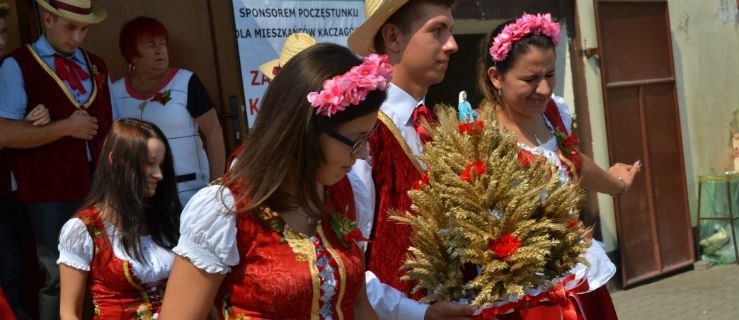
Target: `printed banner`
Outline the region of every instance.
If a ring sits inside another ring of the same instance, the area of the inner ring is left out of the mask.
[[[346,39],[365,19],[364,0],[342,0],[328,1],[298,0],[287,1],[269,0],[233,0],[234,17],[245,98],[244,112],[247,117],[249,129],[253,126],[254,120],[260,108],[260,101],[269,83],[269,79],[259,71],[259,66],[268,61],[279,58],[284,41],[290,34],[300,32],[308,34],[319,42],[331,42],[346,46]]]

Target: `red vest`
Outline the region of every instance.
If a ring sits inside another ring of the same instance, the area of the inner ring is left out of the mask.
[[[320,282],[317,264],[317,254],[314,245],[310,239],[297,239],[284,237],[272,228],[276,220],[268,224],[256,220],[251,214],[241,213],[236,218],[237,230],[237,244],[240,260],[238,266],[234,266],[221,285],[215,301],[220,319],[318,319]],[[348,248],[342,245],[332,226],[331,214],[327,213],[321,220],[316,237],[319,237],[325,251],[328,251],[335,269],[336,291],[332,301],[334,319],[354,319],[354,302],[359,291],[364,283],[364,268],[361,248],[352,242]],[[350,181],[346,177],[328,189],[326,203],[328,208],[350,220],[355,221],[355,207]],[[236,198],[241,191],[238,187],[230,189]],[[248,204],[246,199],[236,205],[240,209]]]
[[[112,123],[112,114],[107,69],[103,60],[91,54],[84,52],[93,82],[93,87],[89,101],[84,106],[79,106],[66,86],[28,45],[13,51],[9,56],[14,58],[19,64],[25,84],[25,90],[28,98],[27,111],[39,104],[43,104],[48,108],[52,122],[67,118],[79,108],[84,109],[98,121],[98,130],[92,140],[88,141],[67,136],[42,146],[30,149],[11,149],[9,152],[11,168],[18,184],[17,197],[19,202],[28,204],[48,202],[63,202],[80,201],[85,198],[89,190],[91,174],[85,145],[89,145],[94,162],[96,162],[105,137]]]
[[[77,213],[75,217],[81,219],[93,240],[94,246],[94,254],[92,259],[88,276],[88,287],[92,295],[94,307],[94,319],[151,319],[153,314],[159,313],[164,292],[166,281],[162,281],[156,285],[145,286],[135,275],[129,261],[116,257],[102,221],[96,209],[91,206]]]
[[[383,282],[409,295],[414,284],[412,281],[399,281],[400,277],[404,274],[400,269],[407,257],[407,251],[410,245],[411,230],[408,225],[395,222],[389,219],[392,209],[402,213],[409,211],[412,202],[407,193],[421,177],[421,174],[404,151],[396,138],[383,122],[379,122],[377,131],[369,140],[372,153],[372,173],[377,195],[377,207],[367,255],[368,268]]]

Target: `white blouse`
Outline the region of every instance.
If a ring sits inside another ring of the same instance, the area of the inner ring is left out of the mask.
[[[192,197],[183,210],[181,217],[179,242],[173,250],[175,254],[188,258],[196,267],[208,273],[228,274],[232,267],[238,265],[240,260],[237,243],[236,217],[233,213],[236,207],[233,196],[230,190],[219,185],[213,185],[202,189]],[[361,210],[369,210],[364,204],[368,202],[369,193],[364,185],[355,174],[350,172],[348,176],[352,187],[358,217]],[[367,216],[367,212],[360,215]]]
[[[590,264],[590,268],[581,263],[574,267],[570,272],[576,275],[577,280],[586,277],[588,281],[590,291],[594,290],[604,285],[612,278],[616,271],[616,267],[611,261],[605,252],[603,243],[594,239],[584,256]],[[519,143],[519,147],[535,154],[540,155],[551,161],[558,170],[560,181],[565,182],[571,182],[567,168],[563,165],[556,151],[557,145],[556,137],[553,134],[550,139],[544,143],[536,147],[532,147]],[[569,112],[569,109],[564,99],[558,96],[552,95],[552,99],[556,104],[564,125],[567,130],[567,135],[571,134],[572,118]],[[553,130],[554,126],[545,118],[548,126]]]
[[[119,259],[127,260],[132,265],[134,272],[143,284],[152,284],[168,278],[174,259],[174,253],[156,244],[150,235],[140,237],[142,255],[146,259],[146,263],[141,262],[128,255],[121,244],[117,229],[114,225],[104,222],[104,226],[115,255]],[[63,264],[82,271],[90,271],[90,264],[92,260],[94,249],[94,243],[84,223],[79,218],[73,218],[65,223],[60,233],[58,249],[60,254],[57,264]]]

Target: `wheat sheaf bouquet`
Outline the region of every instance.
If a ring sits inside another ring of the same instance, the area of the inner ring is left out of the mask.
[[[583,226],[578,215],[585,195],[577,184],[561,182],[551,164],[543,157],[520,156],[515,136],[499,129],[491,112],[483,113],[480,121],[460,124],[452,108],[443,107],[439,112],[438,126],[428,127],[434,140],[425,145],[425,151],[421,159],[428,169],[409,195],[413,202],[412,213],[396,212],[393,219],[411,226],[413,233],[407,260],[402,268],[407,271],[403,280],[415,280],[414,293],[420,291],[425,295],[420,302],[453,301],[465,300],[473,305],[485,308],[497,306],[500,310],[514,308],[524,301],[529,305],[532,296],[562,284],[562,280],[577,263],[587,263],[581,256],[590,244],[589,229]],[[473,279],[466,280],[462,270],[472,267],[477,271]]]

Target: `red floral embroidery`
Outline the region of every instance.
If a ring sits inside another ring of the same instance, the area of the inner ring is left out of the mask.
[[[458,126],[458,128],[461,133],[470,134],[481,134],[483,130],[484,126],[484,122],[482,121],[473,121],[475,122],[461,123]]]
[[[571,176],[573,176],[572,172],[580,167],[580,161],[581,163],[580,155],[577,149],[580,145],[578,140],[574,133],[568,136],[561,130],[555,127],[554,134],[557,140],[557,145],[562,154],[565,158],[569,159],[575,168],[571,168],[565,163],[564,165],[568,167]]]
[[[369,240],[362,236],[361,231],[356,228],[351,231],[350,232],[343,235],[342,238],[346,244],[353,240],[358,241],[369,241]]]
[[[345,216],[340,215],[336,214],[332,214],[330,224],[332,229],[339,239],[339,241],[345,248],[349,248],[352,244],[352,240],[357,241],[364,241],[369,242],[371,241],[363,237],[360,230],[356,226],[355,222],[349,219]]]
[[[95,79],[95,83],[98,89],[102,89],[105,84],[105,75],[98,70],[97,65],[93,64],[90,66],[92,72]]]
[[[428,171],[424,171],[420,180],[419,180],[414,183],[413,190],[422,190],[423,186],[424,185],[428,185],[429,183]]]
[[[485,162],[481,162],[477,161],[479,162],[474,162],[468,165],[464,171],[460,176],[460,177],[463,181],[472,182],[472,169],[474,168],[475,172],[475,175],[478,177],[482,175],[485,172],[486,164]]]
[[[171,99],[171,90],[166,90],[156,93],[154,96],[150,101],[155,102],[159,102],[163,105],[166,105]]]
[[[568,136],[565,133],[558,129],[554,129],[554,133],[557,139],[558,146],[564,153],[573,155],[577,153],[576,148],[580,145],[578,140],[574,133]]]
[[[488,244],[488,250],[493,251],[498,258],[503,259],[514,253],[521,244],[521,242],[510,234],[505,234],[498,239],[493,241]]]

